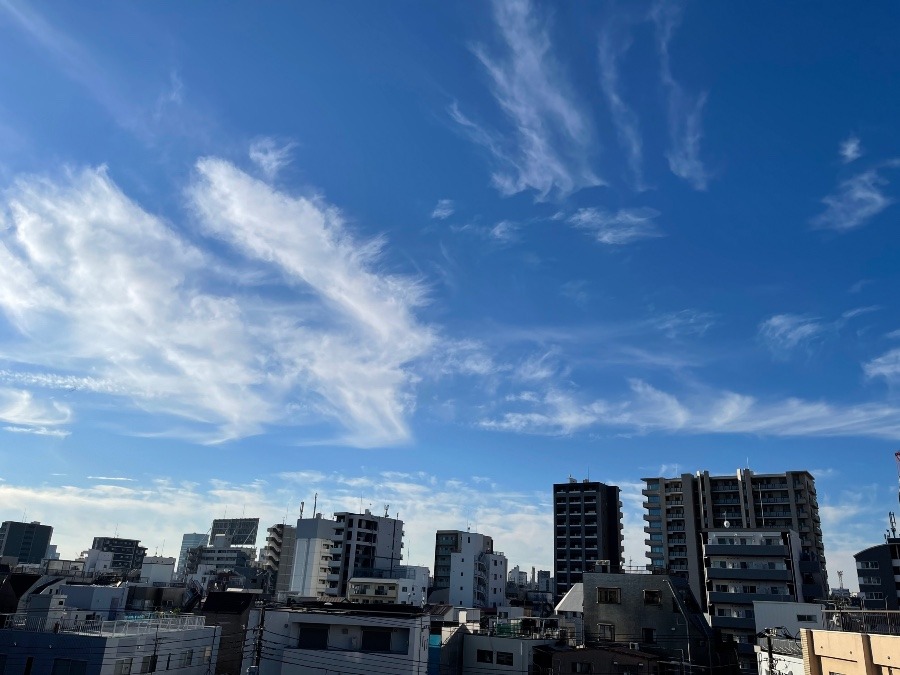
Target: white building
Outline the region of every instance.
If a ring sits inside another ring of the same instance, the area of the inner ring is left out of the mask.
[[[337,570],[331,570],[332,550],[335,546],[334,542],[336,525],[335,521],[324,519],[319,512],[314,518],[298,519],[295,531],[295,548],[288,592],[292,596],[308,599],[321,599],[329,596],[330,583],[337,584],[340,577]]]
[[[412,566],[398,566],[392,570],[374,577],[357,577],[351,578],[348,584],[347,599],[351,602],[361,604],[396,604],[418,606],[425,606],[429,574],[428,567]]]
[[[370,675],[425,675],[428,671],[428,656],[430,616],[419,609],[411,608],[407,611],[379,611],[373,608],[348,609],[344,608],[308,607],[265,610],[262,637],[265,647],[258,675],[298,675],[336,673],[366,673]],[[260,609],[253,609],[250,614],[241,672],[245,672],[252,663],[256,630],[260,621]]]
[[[174,557],[152,556],[147,556],[142,561],[140,582],[155,585],[167,585],[172,582],[176,561]]]
[[[506,601],[507,559],[503,553],[494,551],[492,538],[483,534],[451,530],[438,530],[436,535],[434,575],[435,581],[431,601],[466,607],[495,608],[504,605]]]

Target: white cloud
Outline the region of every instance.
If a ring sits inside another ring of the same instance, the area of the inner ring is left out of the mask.
[[[771,317],[760,324],[758,330],[759,337],[771,351],[774,355],[782,358],[798,347],[806,345],[824,333],[824,327],[817,318],[790,314],[779,314]]]
[[[841,232],[845,232],[859,227],[891,205],[894,200],[885,194],[882,189],[889,182],[872,169],[841,182],[836,193],[821,199],[826,209],[811,221],[814,228],[829,229]]]
[[[249,150],[249,156],[252,162],[258,166],[268,180],[273,180],[283,168],[291,163],[291,153],[296,146],[295,142],[281,143],[270,137],[263,137],[254,140],[251,144]]]
[[[92,480],[108,481],[117,482],[133,482],[136,480],[128,477],[114,476],[87,476],[87,479]]]
[[[631,44],[630,36],[625,35],[623,27],[610,22],[601,33],[598,48],[601,89],[607,102],[619,142],[625,150],[635,189],[643,190],[642,155],[642,140],[637,115],[625,102],[622,95],[619,71],[619,61]]]
[[[568,222],[579,228],[587,230],[595,237],[598,242],[609,245],[624,245],[643,239],[663,236],[659,229],[653,221],[659,216],[659,212],[650,208],[632,208],[622,209],[616,212],[611,212],[596,208],[582,208],[569,218]]]
[[[433,219],[443,220],[454,214],[455,210],[455,205],[453,200],[449,199],[440,199],[437,203],[431,215]]]
[[[667,111],[670,141],[670,146],[667,156],[671,172],[685,180],[696,190],[706,190],[709,177],[700,155],[700,145],[702,138],[702,116],[707,94],[689,95],[672,74],[670,48],[674,32],[680,22],[682,7],[676,3],[659,1],[652,8],[651,17],[656,26],[657,42],[660,55],[660,74],[662,83],[667,95]]]
[[[71,432],[61,429],[50,428],[42,426],[33,426],[29,427],[17,426],[4,426],[1,430],[11,433],[29,434],[33,435],[60,438],[65,438],[69,436]]]
[[[188,191],[206,231],[232,245],[241,258],[224,266],[183,239],[176,231],[129,200],[101,169],[72,172],[57,180],[24,176],[6,194],[11,226],[0,233],[0,307],[18,333],[0,344],[0,356],[17,367],[0,372],[0,380],[21,386],[66,389],[85,404],[91,394],[118,396],[153,414],[190,420],[213,440],[254,434],[269,424],[302,425],[330,420],[346,434],[343,441],[367,447],[409,439],[406,417],[412,406],[410,362],[431,349],[432,330],[419,324],[411,312],[423,301],[423,290],[414,279],[377,273],[378,242],[356,242],[346,231],[339,213],[326,203],[283,195],[222,161],[207,158],[198,162],[197,177]],[[266,302],[235,268],[252,266],[287,280],[288,301]],[[51,426],[42,422],[7,419],[14,426]]]
[[[70,422],[72,418],[72,410],[67,406],[55,401],[45,401],[36,399],[30,391],[5,388],[0,388],[0,420],[14,425],[6,430],[11,431],[21,431],[16,427],[28,427],[31,433],[38,433],[34,428],[56,427]]]
[[[900,381],[900,349],[893,349],[871,360],[862,366],[867,377],[882,377],[889,381]]]
[[[844,163],[851,163],[863,155],[860,139],[854,135],[852,135],[840,143],[839,153]]]
[[[675,339],[688,335],[702,336],[716,322],[713,313],[690,309],[686,309],[661,315],[653,320],[653,325],[671,339]]]
[[[539,199],[546,199],[551,192],[565,195],[584,187],[602,184],[589,165],[588,152],[591,130],[586,118],[575,102],[571,87],[553,56],[551,41],[543,19],[537,16],[529,0],[498,1],[493,4],[495,20],[506,51],[504,56],[493,56],[481,45],[473,50],[491,77],[493,95],[515,130],[511,138],[489,131],[464,115],[454,103],[449,114],[469,138],[489,151],[500,167],[492,176],[494,186],[505,196],[530,189],[537,191]]]

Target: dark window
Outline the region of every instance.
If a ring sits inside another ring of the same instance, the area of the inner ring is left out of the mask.
[[[323,650],[328,648],[328,626],[324,624],[301,624],[297,648],[304,649],[308,649]]]
[[[493,651],[487,650],[478,649],[476,652],[476,661],[479,663],[493,663]]]
[[[363,629],[362,634],[361,647],[362,651],[375,652],[391,652],[391,634],[390,630],[382,629]]]
[[[620,588],[615,588],[601,587],[597,589],[597,602],[604,604],[620,603]]]
[[[62,658],[55,658],[52,670],[52,675],[85,675],[87,663],[87,661]],[[2,664],[3,658],[0,656],[0,673],[3,672]]]
[[[571,673],[593,673],[592,663],[587,662],[571,662]]]
[[[649,605],[661,605],[661,592],[658,590],[644,590],[643,593],[644,600],[644,604]]]
[[[514,664],[513,653],[509,652],[498,651],[496,654],[496,664],[500,665],[511,666]]]
[[[646,627],[642,629],[642,636],[644,644],[656,644],[656,629]]]
[[[598,640],[605,641],[615,641],[615,629],[613,624],[601,623],[598,626]]]

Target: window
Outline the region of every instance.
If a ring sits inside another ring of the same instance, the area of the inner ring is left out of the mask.
[[[725,593],[729,592],[729,588],[727,584],[715,584],[714,589],[715,592],[720,592]]]
[[[858,569],[872,570],[879,569],[879,561],[860,561],[856,563]]]
[[[507,652],[498,651],[496,654],[496,664],[500,665],[509,666],[513,666],[514,660],[513,653]]]
[[[613,624],[605,623],[598,623],[598,640],[605,641],[615,641],[615,629]]]
[[[867,599],[880,600],[884,600],[884,594],[881,592],[866,592],[865,597]]]
[[[86,669],[87,661],[62,658],[55,658],[52,670],[52,675],[85,675]],[[5,656],[0,655],[0,673],[4,672],[5,668]]]
[[[391,652],[391,631],[388,629],[370,629],[364,628],[362,631],[361,650],[368,652]]]
[[[742,586],[742,593],[752,594],[755,594],[757,591],[757,587],[754,585],[746,585]]]
[[[807,614],[797,614],[797,621],[803,623],[815,623],[816,621],[815,615]]]
[[[644,590],[643,593],[644,605],[661,605],[661,592],[658,590]]]
[[[859,583],[863,585],[881,585],[882,581],[880,577],[873,577],[868,576],[864,577],[859,577]]]
[[[620,603],[620,588],[603,587],[597,587],[597,602],[603,604],[616,604]]]
[[[127,658],[125,659],[117,659],[115,663],[114,672],[115,675],[131,675],[132,658]]]
[[[481,663],[493,663],[493,652],[490,650],[477,649],[476,652],[476,662]]]
[[[587,662],[571,662],[571,673],[592,673],[593,671],[591,663]]]
[[[328,625],[324,624],[314,624],[301,624],[297,648],[304,649],[308,649],[323,650],[328,648]]]
[[[656,644],[656,631],[654,628],[644,627],[642,630],[642,641],[646,644]]]
[[[182,653],[180,667],[185,668],[190,666],[192,662],[192,658],[193,654],[192,650],[187,650]]]

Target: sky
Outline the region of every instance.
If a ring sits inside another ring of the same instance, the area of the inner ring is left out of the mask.
[[[622,487],[627,560],[644,565],[641,478],[690,472],[810,470],[817,479],[830,581],[856,587],[852,553],[882,541],[889,511],[898,507],[894,451],[900,449],[900,338],[897,216],[900,6],[761,2],[433,3],[100,3],[89,6],[0,1],[0,518],[50,523],[62,557],[74,557],[100,534],[139,538],[154,553],[176,555],[182,532],[206,532],[214,516],[260,516],[263,527],[320,511],[386,511],[405,520],[407,562],[432,565],[434,529],[471,529],[489,534],[514,567],[552,569],[552,484],[572,477],[606,481]]]

